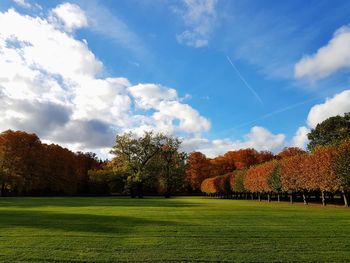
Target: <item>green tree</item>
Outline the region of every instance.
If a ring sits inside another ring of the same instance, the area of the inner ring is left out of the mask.
[[[337,147],[337,151],[336,158],[334,164],[334,169],[336,174],[340,179],[341,189],[344,201],[345,206],[349,206],[348,198],[348,194],[350,190],[350,139],[346,139],[342,144]]]
[[[135,191],[140,199],[143,197],[143,188],[144,182],[149,175],[149,167],[153,158],[161,151],[161,148],[164,144],[165,136],[161,134],[155,134],[152,132],[145,132],[142,137],[137,137],[132,133],[126,133],[122,135],[117,135],[115,145],[110,152],[115,156],[113,162],[121,166],[130,174],[127,180],[129,187],[131,197],[135,197]]]
[[[183,187],[185,178],[187,154],[179,151],[180,146],[182,142],[177,138],[169,137],[165,137],[164,144],[161,149],[159,153],[159,158],[161,170],[160,171],[160,183],[164,191],[165,197],[169,198],[174,191]]]
[[[235,187],[234,185],[235,192],[243,193],[247,191],[246,190],[244,186],[244,177],[246,173],[246,170],[238,170],[234,172],[235,176]]]
[[[314,150],[316,146],[321,145],[331,145],[335,143],[338,143],[343,140],[350,137],[350,113],[345,113],[344,116],[337,116],[331,117],[322,122],[317,125],[315,129],[312,129],[310,133],[308,134],[308,138],[310,141],[308,145],[308,149],[312,151]]]
[[[270,174],[270,176],[268,180],[268,183],[273,192],[275,192],[277,193],[277,197],[278,203],[280,200],[280,193],[282,189],[282,185],[280,175],[280,167],[279,163],[277,163],[274,168]]]

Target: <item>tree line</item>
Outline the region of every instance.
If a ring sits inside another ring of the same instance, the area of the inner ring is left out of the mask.
[[[104,161],[99,160],[94,153],[73,152],[56,144],[46,144],[41,142],[37,135],[8,130],[0,134],[0,187],[1,195],[53,195],[62,194],[66,195],[87,194],[102,195],[117,194],[140,198],[144,195],[162,195],[169,197],[174,194],[182,194],[205,193],[210,195],[243,198],[249,196],[260,199],[265,196],[269,201],[273,196],[278,200],[288,197],[293,201],[296,196],[302,196],[306,204],[308,197],[319,198],[325,203],[325,197],[340,193],[347,204],[350,181],[350,113],[345,115],[332,117],[316,126],[308,135],[310,140],[307,151],[297,148],[287,148],[277,155],[267,151],[258,151],[254,149],[244,149],[228,152],[221,156],[210,158],[199,152],[193,152],[188,155],[181,150],[181,139],[159,133],[145,132],[141,137],[131,133],[117,134],[115,143],[110,152],[114,158]]]
[[[210,166],[210,162],[202,156],[195,159],[201,154],[195,153],[189,157],[189,176],[199,180],[191,184],[193,188],[198,187],[198,182],[201,182],[200,187],[202,192],[212,196],[243,198],[256,198],[260,200],[264,196],[269,202],[274,196],[278,202],[281,197],[288,197],[291,203],[299,195],[306,205],[309,199],[321,200],[323,205],[326,205],[326,196],[333,198],[336,193],[341,195],[346,207],[349,203],[350,181],[350,114],[345,115],[332,117],[317,125],[308,135],[310,141],[307,152],[298,148],[286,148],[279,154],[264,162],[258,160],[259,153],[253,149],[249,149],[226,153],[222,158],[228,164],[234,162],[233,169],[227,173],[220,175],[208,173],[213,170]],[[233,157],[230,161],[229,155]]]
[[[117,194],[124,195],[129,194],[133,197],[137,196],[141,198],[145,194],[163,194],[167,197],[174,193],[185,191],[185,171],[187,154],[179,150],[181,142],[178,138],[147,132],[140,138],[131,133],[116,136],[116,142],[110,153],[115,156],[110,160],[102,161],[97,158],[96,154],[90,152],[86,153],[80,152],[75,153],[58,145],[42,143],[36,134],[31,134],[21,131],[8,130],[0,134],[0,196],[33,195],[76,195],[95,194],[102,195]]]
[[[55,144],[45,144],[41,142],[37,135],[28,133],[21,131],[14,131],[8,130],[0,134],[0,188],[1,196],[12,195],[65,195],[81,194],[89,192],[89,184],[88,171],[93,168],[97,168],[101,163],[94,153],[84,153],[80,152],[74,153],[67,149]]]

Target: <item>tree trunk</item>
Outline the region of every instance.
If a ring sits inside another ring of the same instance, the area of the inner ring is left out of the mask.
[[[165,198],[170,198],[171,196],[171,188],[169,187],[167,187],[165,194]]]
[[[318,191],[317,193],[316,191],[315,196],[316,201],[319,201],[320,200],[320,196]]]
[[[1,188],[1,196],[4,197],[5,195],[5,184],[3,181]]]
[[[260,193],[258,193],[258,197],[259,203],[261,201],[261,197]]]
[[[305,205],[309,204],[307,203],[307,199],[305,193],[306,192],[302,192],[302,194],[304,205]]]
[[[138,182],[137,185],[137,192],[138,198],[143,198],[143,182]]]
[[[255,194],[251,193],[251,200],[254,200],[254,195]]]
[[[268,200],[268,202],[272,201],[270,199],[270,193],[267,194]]]
[[[293,193],[291,193],[290,196],[290,204],[293,204]]]
[[[277,193],[277,201],[280,202],[280,195],[281,194]]]
[[[342,193],[345,207],[348,207],[349,206],[348,203],[347,197],[345,192],[343,190]]]
[[[326,201],[324,191],[321,191],[322,205],[325,206],[326,206]]]

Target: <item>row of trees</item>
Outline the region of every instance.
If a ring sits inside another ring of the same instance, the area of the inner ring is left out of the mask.
[[[262,195],[266,196],[269,202],[271,199],[271,195],[274,194],[279,202],[281,194],[284,196],[289,195],[290,201],[293,202],[293,196],[300,195],[306,205],[308,197],[312,196],[321,200],[324,206],[326,202],[326,195],[334,196],[334,194],[342,194],[344,203],[348,207],[348,202],[350,187],[350,114],[348,113],[343,116],[338,116],[332,117],[317,125],[308,135],[310,142],[308,146],[309,151],[307,152],[297,148],[288,148],[269,160],[259,163],[256,158],[254,162],[247,162],[245,166],[234,166],[236,170],[232,170],[224,175],[217,175],[209,173],[198,176],[203,170],[197,169],[197,178],[208,178],[202,181],[201,186],[202,192],[212,195],[246,197],[250,194],[253,199],[255,195],[260,200]],[[252,154],[254,149],[246,150]],[[191,172],[192,177],[196,173]]]
[[[324,206],[326,203],[325,194],[332,194],[341,193],[343,197],[344,203],[348,207],[348,197],[350,189],[350,140],[345,140],[336,146],[320,146],[315,149],[313,153],[297,153],[294,155],[279,159],[275,159],[265,163],[253,166],[248,169],[235,171],[222,176],[218,176],[204,180],[201,185],[201,190],[205,193],[212,195],[227,196],[240,196],[249,194],[253,197],[255,196],[260,200],[262,195],[266,195],[269,202],[271,199],[271,195],[274,194],[279,202],[281,194],[288,194],[292,203],[293,197],[297,194],[301,195],[305,204],[307,204],[309,196],[320,197]],[[290,149],[285,150],[290,152]]]
[[[199,152],[193,152],[189,156],[180,150],[181,142],[178,138],[149,132],[140,137],[130,133],[117,135],[115,144],[111,151],[115,158],[104,162],[98,161],[94,153],[74,153],[57,145],[44,145],[36,135],[18,131],[7,131],[0,134],[0,187],[1,195],[12,194],[81,194],[88,193],[103,194],[118,193],[141,197],[145,194],[163,194],[167,197],[174,193],[204,192],[211,194],[215,193],[244,195],[249,192],[260,198],[261,194],[266,194],[269,200],[271,193],[275,193],[279,200],[281,192],[298,193],[302,194],[305,201],[308,193],[320,193],[323,198],[325,193],[342,193],[345,201],[349,183],[350,163],[349,143],[347,139],[350,135],[350,114],[328,118],[309,133],[310,142],[308,146],[309,152],[296,148],[288,148],[276,155],[268,151],[257,151],[253,149],[243,149],[236,151],[230,151],[221,156],[211,159]]]
[[[33,194],[37,195],[58,194],[79,194],[88,192],[89,187],[88,170],[101,165],[94,153],[81,153],[83,152],[74,153],[67,149],[55,144],[50,145],[41,143],[37,135],[25,133],[26,132],[8,130],[0,134],[0,191],[2,196],[9,195],[26,195]]]
[[[231,172],[235,170],[239,170],[246,169],[251,166],[269,161],[275,158],[274,153],[267,151],[261,151],[259,152],[254,149],[243,149],[236,151],[230,151],[221,156],[216,157],[211,159],[206,157],[203,153],[198,152],[194,152],[190,154],[188,159],[187,166],[186,174],[187,178],[187,182],[193,191],[200,191],[202,180]]]

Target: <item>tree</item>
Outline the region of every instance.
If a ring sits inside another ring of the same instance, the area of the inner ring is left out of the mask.
[[[257,163],[259,163],[259,164],[267,162],[273,160],[275,157],[273,153],[269,151],[260,151],[259,153],[258,151],[257,158]]]
[[[348,196],[347,196],[350,190],[350,139],[347,139],[341,144],[337,147],[336,155],[334,163],[334,170],[336,174],[340,181],[340,189],[342,193],[344,201],[345,206],[349,206]]]
[[[306,153],[305,151],[297,147],[285,147],[281,152],[277,154],[277,159],[283,159],[291,157],[297,155],[301,155]]]
[[[8,130],[0,134],[0,168],[2,176],[2,187],[1,185],[2,195],[6,195],[6,191],[10,191],[14,194],[28,193],[37,188],[40,181],[40,162],[41,158],[40,151],[41,143],[38,137],[34,134],[29,134],[24,132]]]
[[[245,192],[247,191],[245,187],[244,188],[244,183],[245,177],[247,170],[238,170],[234,172],[235,177],[234,188],[236,192],[241,193]]]
[[[267,193],[268,195],[268,201],[270,201],[270,193],[272,189],[271,189],[269,184],[268,181],[271,173],[275,167],[275,162],[271,161],[265,163],[254,166],[248,169],[248,170],[245,177],[244,187],[248,190],[253,193],[258,193],[259,199],[260,202],[260,194],[263,193]]]
[[[169,137],[165,137],[164,144],[161,148],[159,154],[159,158],[154,160],[159,161],[160,165],[160,184],[164,190],[164,194],[166,198],[169,198],[173,192],[182,188],[184,183],[184,176],[186,168],[186,164],[187,154],[183,152],[179,152],[179,148],[182,142],[177,138]]]
[[[89,192],[95,194],[110,194],[112,193],[123,194],[125,189],[126,179],[127,178],[122,169],[114,169],[110,162],[105,162],[104,164],[96,169],[89,170],[88,174],[89,178]]]
[[[254,149],[249,148],[247,149],[242,149],[235,152],[235,158],[234,156],[235,163],[235,167],[238,169],[244,169],[248,168],[253,165],[258,163],[258,152]]]
[[[306,165],[304,167],[304,175],[306,182],[307,187],[309,191],[314,191],[316,190],[321,191],[322,199],[322,204],[326,206],[325,192],[329,192],[334,193],[340,190],[340,181],[335,172],[333,168],[333,165],[335,161],[336,151],[335,147],[327,146],[318,146],[314,151],[314,153],[308,156],[305,160]]]
[[[145,132],[143,136],[137,138],[134,134],[130,133],[126,133],[122,135],[116,135],[116,142],[111,151],[112,154],[116,156],[114,158],[117,163],[119,162],[123,164],[130,174],[128,181],[130,187],[130,191],[131,197],[135,197],[135,189],[139,198],[143,198],[143,186],[144,182],[149,174],[149,170],[147,169],[153,157],[154,157],[160,152],[161,148],[164,144],[165,135],[159,134],[155,134],[152,132]]]
[[[273,192],[277,193],[277,199],[279,203],[280,201],[280,193],[282,190],[282,185],[280,175],[280,165],[278,161],[274,161],[275,166],[274,167],[269,174],[268,183]]]
[[[311,130],[311,131],[308,135],[309,142],[308,147],[309,150],[314,150],[316,146],[321,145],[331,145],[335,143],[339,143],[341,141],[345,139],[350,138],[350,113],[345,113],[344,116],[337,116],[331,117],[327,119],[321,123],[317,124],[316,128]]]
[[[232,172],[235,168],[229,160],[224,156],[218,156],[218,157],[211,159],[209,159],[210,177],[213,177],[226,174],[227,173]]]
[[[201,183],[206,179],[210,177],[210,166],[209,161],[203,153],[197,152],[194,152],[190,153],[187,161],[186,178],[187,181],[192,189],[193,190],[200,190],[201,186]]]
[[[282,159],[280,163],[281,164],[280,173],[281,180],[282,186],[282,190],[290,193],[290,202],[293,203],[293,195],[295,192],[302,191],[304,190],[303,175],[303,162],[306,155],[302,155],[296,155],[289,158]],[[303,201],[306,202],[306,200]]]

